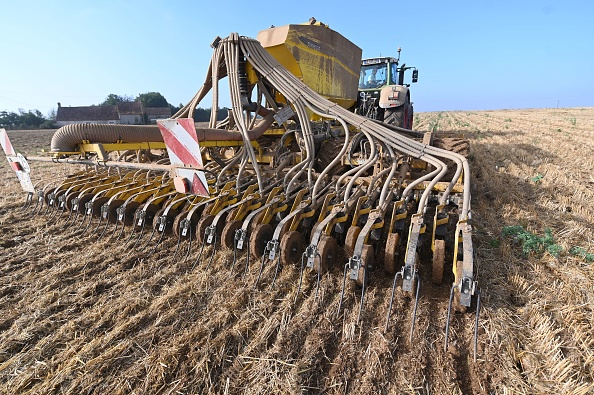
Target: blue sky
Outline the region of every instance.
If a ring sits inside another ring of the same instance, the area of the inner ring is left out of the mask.
[[[3,55],[0,59],[0,110],[37,109],[46,114],[60,102],[67,107],[101,103],[109,93],[134,96],[149,91],[159,91],[171,104],[187,103],[203,83],[211,55],[210,44],[215,36],[225,37],[232,32],[251,37],[269,26],[306,22],[312,15],[363,48],[363,57],[396,55],[396,47],[402,47],[402,61],[419,69],[419,82],[411,87],[416,111],[594,106],[594,1],[438,1],[318,1],[248,2],[236,0],[213,1],[112,1],[57,0],[53,1],[1,0],[0,46]],[[210,101],[205,101],[199,106],[210,107]],[[220,105],[230,104],[225,96]]]

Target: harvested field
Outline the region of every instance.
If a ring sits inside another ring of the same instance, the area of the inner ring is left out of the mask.
[[[349,283],[342,312],[336,315],[342,282],[342,260],[323,276],[316,298],[314,275],[307,274],[298,293],[299,267],[283,267],[272,289],[274,265],[267,265],[257,286],[259,263],[252,262],[244,276],[245,260],[230,271],[231,251],[219,251],[193,266],[199,251],[195,245],[189,260],[172,259],[177,240],[171,237],[152,255],[86,233],[81,235],[58,224],[48,224],[47,218],[19,211],[25,196],[6,161],[1,162],[0,228],[0,394],[34,394],[227,394],[302,393],[348,394],[403,393],[419,394],[544,393],[583,394],[594,393],[594,155],[594,108],[425,113],[415,115],[416,129],[463,133],[470,141],[474,242],[483,305],[479,327],[478,362],[473,362],[474,311],[453,315],[449,349],[444,353],[443,344],[451,274],[446,274],[443,286],[431,285],[430,257],[421,257],[421,294],[413,341],[409,341],[413,302],[398,290],[388,332],[384,333],[392,280],[379,270],[372,273],[361,321],[357,324],[359,290]],[[16,149],[29,155],[48,145],[52,131],[13,131],[8,133]],[[45,163],[31,163],[33,181],[55,177],[65,168]]]

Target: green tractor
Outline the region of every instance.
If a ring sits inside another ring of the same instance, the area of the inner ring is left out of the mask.
[[[404,63],[399,66],[401,48],[398,48],[398,58],[386,57],[363,59],[360,73],[356,113],[400,128],[412,129],[413,119],[413,107],[410,97],[409,84],[404,83],[405,71],[412,69],[412,83],[416,83],[418,79],[418,70],[414,67],[407,67]]]

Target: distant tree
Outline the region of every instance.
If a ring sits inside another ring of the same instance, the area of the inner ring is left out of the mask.
[[[179,106],[169,105],[171,112],[172,115],[176,114],[184,105],[181,103],[180,102]]]
[[[41,112],[37,110],[32,110],[26,111],[22,109],[19,109],[19,113],[11,112],[4,111],[0,112],[0,127],[15,129],[19,128],[21,129],[34,128],[38,128],[47,121]]]
[[[163,96],[158,92],[148,92],[140,94],[136,97],[136,101],[141,101],[144,107],[167,107],[170,105],[167,101],[164,96]]]
[[[30,111],[26,112],[19,108],[20,118],[20,127],[34,127],[38,128],[45,120],[44,115],[38,110]]]
[[[19,115],[13,112],[1,111],[0,114],[0,127],[7,128],[14,128],[18,123],[19,119]]]
[[[54,121],[55,121],[57,116],[57,112],[55,108],[51,108],[47,115],[47,120]]]
[[[117,105],[117,103],[122,102],[133,102],[134,98],[131,96],[125,95],[121,96],[116,94],[109,94],[103,102],[98,105],[102,106]]]
[[[194,117],[195,122],[206,122],[210,121],[211,108],[203,108],[197,107],[194,111]],[[227,116],[228,109],[226,107],[217,109],[217,120],[219,121],[225,119]]]

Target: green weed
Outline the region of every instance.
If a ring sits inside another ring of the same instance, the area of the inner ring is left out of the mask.
[[[552,232],[549,228],[545,229],[545,233],[544,236],[540,236],[526,230],[520,225],[515,225],[513,226],[507,226],[503,228],[502,233],[503,237],[512,237],[514,241],[520,244],[524,255],[545,253],[545,251],[555,257],[559,257],[564,248],[556,244]]]
[[[590,253],[588,253],[583,247],[579,247],[575,246],[570,248],[569,253],[573,256],[577,256],[583,259],[588,263],[590,263],[594,262],[594,254]]]

